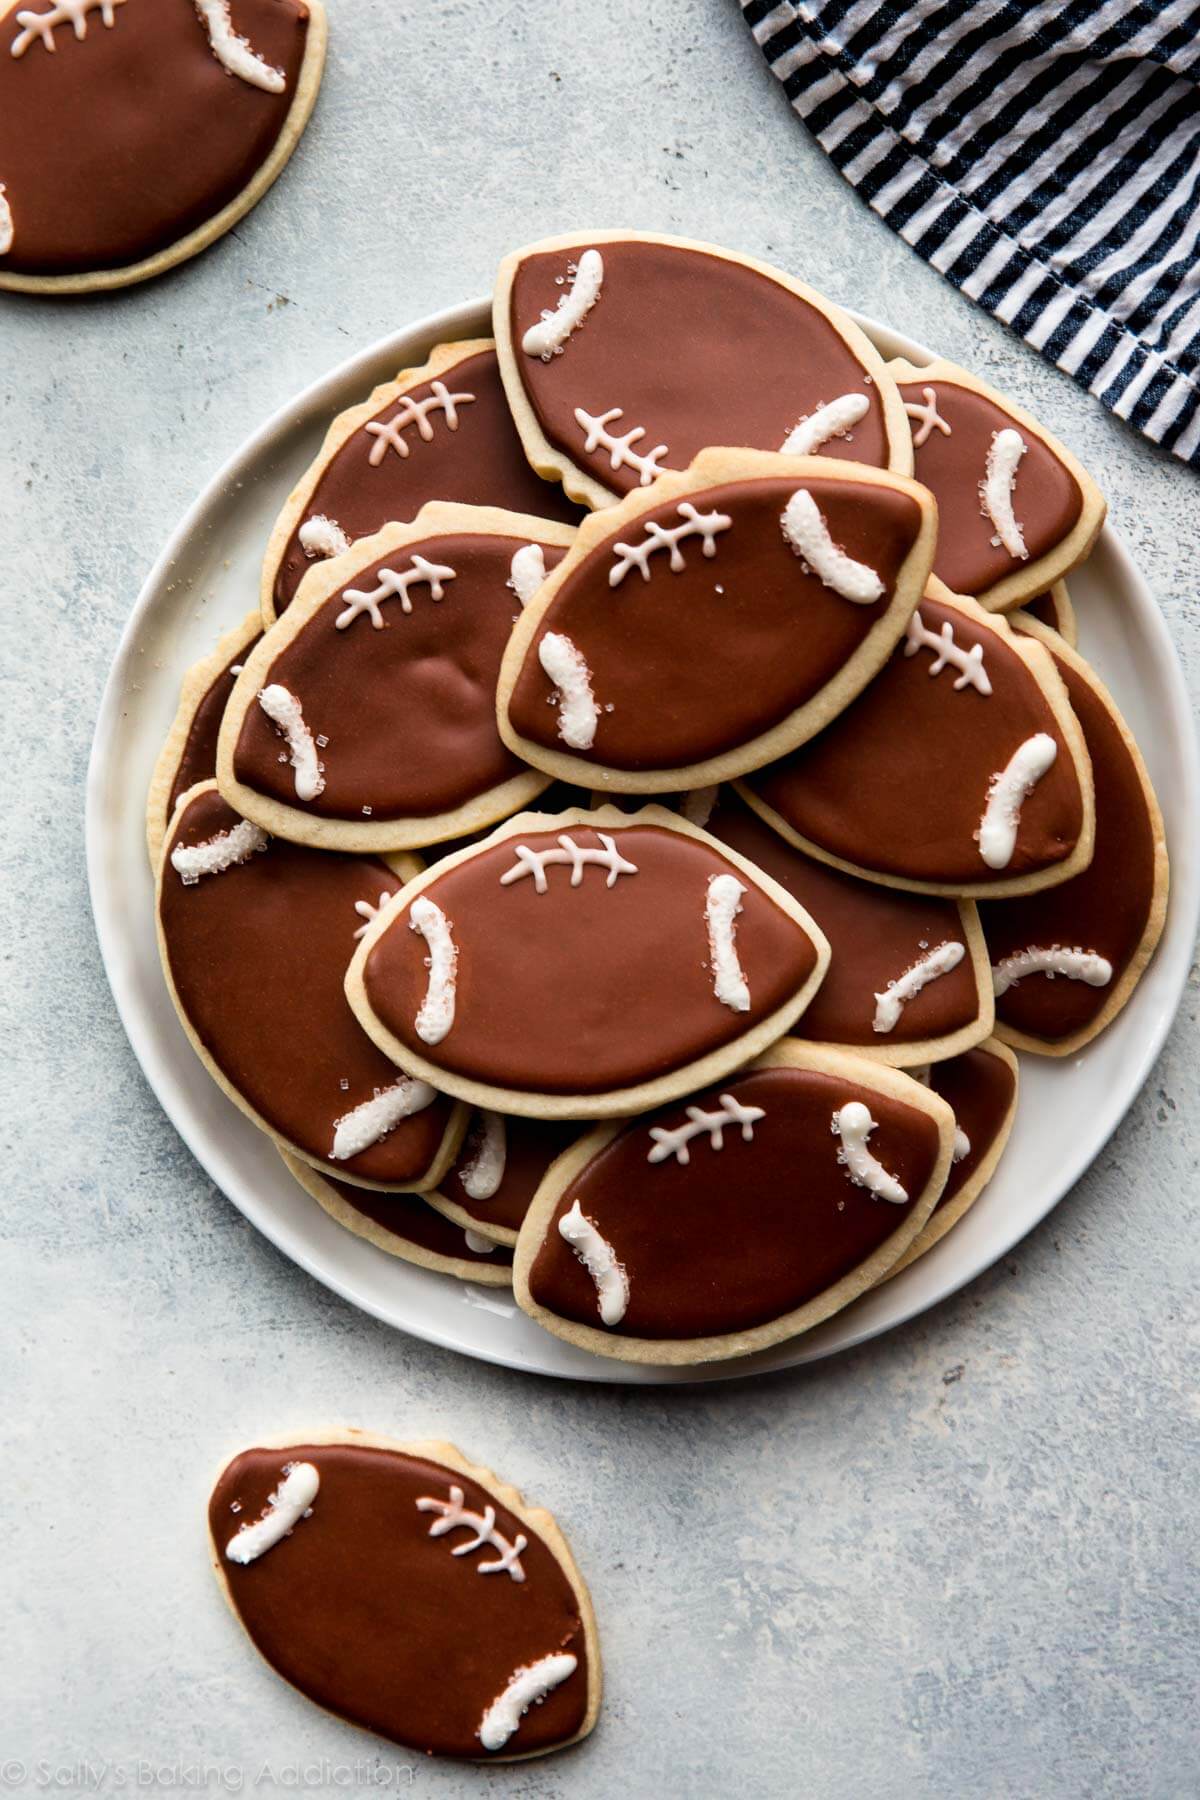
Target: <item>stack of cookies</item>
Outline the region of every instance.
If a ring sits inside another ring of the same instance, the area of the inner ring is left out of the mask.
[[[445,345],[336,419],[266,546],[260,604],[189,677],[149,797],[160,946],[169,989],[200,1059],[327,1212],[389,1253],[469,1281],[508,1285],[538,1324],[601,1355],[663,1365],[737,1357],[805,1331],[930,1249],[978,1197],[999,1162],[1018,1102],[1017,1055],[1073,1056],[1117,1016],[1153,953],[1166,912],[1167,862],[1161,819],[1140,755],[1111,697],[1079,652],[1065,578],[1087,555],[1104,518],[1104,500],[1070,452],[1024,410],[952,364],[885,363],[847,314],[784,274],[714,246],[604,231],[539,243],[506,259],[496,285],[493,339]]]

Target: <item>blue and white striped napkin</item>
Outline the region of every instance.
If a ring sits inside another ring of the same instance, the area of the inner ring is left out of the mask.
[[[1144,435],[1200,468],[1200,8],[1171,0],[926,0],[739,0],[756,40],[804,124],[854,188],[924,259]]]

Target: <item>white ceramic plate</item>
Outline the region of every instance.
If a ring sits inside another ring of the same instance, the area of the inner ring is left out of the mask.
[[[996,1178],[965,1218],[936,1248],[899,1277],[792,1344],[708,1371],[644,1369],[588,1355],[539,1330],[498,1290],[464,1285],[398,1261],[338,1227],[289,1176],[274,1148],[203,1074],[164,990],[152,924],[153,891],[144,846],[144,797],[185,669],[257,603],[260,561],[270,526],[293,483],[316,453],[329,419],[403,367],[419,365],[435,343],[489,333],[489,307],[481,300],[424,320],[352,358],[268,421],[208,485],[165,547],[130,617],[103,697],[87,781],[87,857],[92,900],[102,954],[125,1030],[158,1098],[197,1159],[246,1217],[304,1269],[360,1307],[404,1331],[489,1361],[545,1374],[591,1380],[655,1383],[725,1378],[812,1361],[887,1331],[956,1291],[1004,1254],[1050,1211],[1098,1153],[1144,1082],[1182,997],[1200,908],[1200,771],[1187,696],[1177,659],[1156,604],[1117,535],[1107,527],[1087,565],[1070,579],[1083,649],[1111,687],[1144,751],[1165,815],[1172,862],[1172,894],[1166,930],[1153,964],[1117,1024],[1078,1058],[1060,1062],[1022,1057],[1022,1098],[1012,1138]],[[884,355],[929,360],[920,345],[866,319],[860,321]]]

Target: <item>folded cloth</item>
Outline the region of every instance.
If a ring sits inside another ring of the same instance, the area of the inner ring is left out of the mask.
[[[1200,467],[1200,110],[1200,8],[1168,0],[926,0],[739,0],[756,40],[802,121],[853,187],[925,260],[1148,438]]]

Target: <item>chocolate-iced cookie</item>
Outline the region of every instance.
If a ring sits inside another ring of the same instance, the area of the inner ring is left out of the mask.
[[[906,637],[880,675],[820,736],[741,785],[752,806],[790,842],[822,860],[862,877],[911,890],[996,898],[1039,890],[1077,875],[1091,860],[1094,826],[1092,781],[1086,745],[1050,653],[968,600],[940,601],[927,597],[912,616]]]
[[[581,1126],[569,1120],[519,1117],[478,1108],[473,1114],[454,1165],[435,1190],[423,1196],[430,1206],[478,1239],[505,1246],[515,1245],[519,1229],[538,1186],[552,1163],[580,1134]]]
[[[829,965],[828,945],[820,930],[791,896],[740,856],[660,807],[630,815],[612,808],[510,819],[481,844],[446,857],[409,884],[365,934],[346,978],[346,993],[361,1024],[383,1051],[406,1072],[489,1110],[546,1118],[607,1118],[660,1102],[724,1076],[775,1041],[803,1012]]]
[[[851,702],[882,667],[904,631],[925,584],[936,534],[936,512],[926,491],[901,476],[818,457],[788,458],[750,451],[703,451],[687,472],[662,476],[651,488],[585,520],[570,551],[524,610],[504,656],[497,698],[501,733],[512,751],[552,775],[621,792],[650,793],[692,788],[753,770],[807,741]]]
[[[1078,633],[1076,616],[1065,581],[1060,580],[1054,583],[1047,591],[1024,603],[1022,610],[1054,630],[1072,649],[1077,646]]]
[[[639,232],[606,231],[546,239],[508,255],[499,269],[492,313],[505,389],[530,462],[540,474],[561,480],[569,496],[596,509],[651,481],[664,470],[685,470],[701,450],[715,444],[839,457],[909,475],[913,454],[903,410],[882,358],[841,308],[776,269],[716,246]]]
[[[1074,1054],[1109,1024],[1127,1002],[1152,956],[1164,926],[1169,886],[1169,865],[1162,816],[1141,755],[1111,695],[1085,660],[1042,624],[1020,613],[1012,623],[1033,636],[1052,657],[1065,684],[1089,752],[1095,788],[1095,848],[1089,867],[1071,880],[1045,892],[981,907],[981,918],[991,963],[996,1002],[996,1034],[1020,1049],[1058,1057]]]
[[[0,289],[66,293],[118,288],[156,275],[203,250],[246,214],[279,175],[299,140],[315,102],[325,56],[326,20],[318,0],[7,0],[0,0]]]
[[[808,1330],[874,1285],[925,1225],[951,1165],[954,1119],[949,1107],[917,1082],[876,1062],[787,1040],[777,1044],[748,1069],[658,1112],[592,1131],[561,1157],[542,1186],[521,1229],[514,1265],[514,1291],[520,1306],[549,1331],[598,1354],[649,1364],[694,1364],[748,1354]]]
[[[500,741],[496,719],[496,681],[514,619],[571,542],[572,527],[499,510],[433,502],[410,525],[391,524],[310,572],[295,600],[247,660],[225,713],[218,747],[217,778],[230,805],[265,829],[320,848],[359,851],[398,850],[471,834],[524,807],[548,785],[548,777],[529,768]]]
[[[591,1732],[601,1699],[600,1653],[591,1599],[556,1520],[445,1442],[400,1443],[360,1431],[333,1430],[261,1442],[232,1458],[218,1477],[207,1508],[210,1556],[223,1595],[260,1656],[307,1699],[355,1725],[423,1754],[511,1762],[562,1748]]]
[[[939,532],[933,577],[951,594],[971,596],[989,611],[1005,611],[1037,596],[1086,557],[1104,521],[1107,506],[1097,486],[1071,453],[1027,412],[962,369],[940,358],[922,368],[899,358],[889,364],[911,423],[916,478],[933,491],[939,507]]]
[[[556,483],[540,479],[527,463],[507,404],[494,345],[488,338],[436,346],[423,367],[405,370],[332,421],[319,454],[293,489],[273,528],[262,570],[261,607],[267,625],[286,609],[313,563],[335,555],[392,522],[410,522],[428,501],[441,500],[497,507],[573,525],[582,516]]]
[[[183,796],[167,832],[157,891],[158,942],[169,991],[194,1049],[216,1081],[236,1104],[280,1145],[332,1175],[365,1186],[408,1189],[434,1186],[453,1158],[465,1125],[465,1113],[427,1084],[402,1077],[359,1027],[345,999],[342,980],[358,939],[402,885],[382,860],[322,853],[271,837],[226,806],[213,783],[203,783]]]

